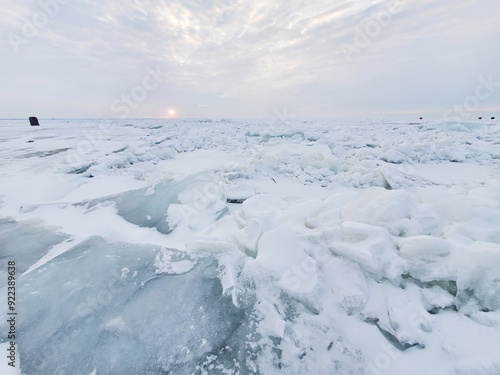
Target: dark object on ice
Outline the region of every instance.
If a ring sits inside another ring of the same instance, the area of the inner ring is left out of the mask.
[[[423,117],[418,118],[421,120],[423,120]]]
[[[478,117],[479,121],[480,120],[484,119],[482,117]]]
[[[226,201],[228,202],[226,203],[237,204],[242,204],[246,199],[247,198],[237,199],[229,199],[229,197]]]
[[[37,118],[38,117],[29,117],[29,121],[31,126],[40,126],[39,122]]]
[[[495,117],[491,117],[491,120],[495,120]]]

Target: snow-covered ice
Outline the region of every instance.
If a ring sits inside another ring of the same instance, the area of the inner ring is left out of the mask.
[[[500,375],[500,126],[493,122],[444,123],[432,122],[416,124],[374,122],[346,123],[322,120],[257,121],[256,120],[48,120],[33,129],[23,121],[0,120],[0,351],[7,352],[7,261],[17,262],[17,369],[6,366],[2,353],[0,373],[33,374],[384,374]]]

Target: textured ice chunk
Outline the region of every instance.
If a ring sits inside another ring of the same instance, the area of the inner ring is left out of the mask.
[[[398,151],[393,149],[388,149],[390,150],[387,150],[383,153],[382,160],[389,162],[389,163],[400,164],[407,160],[407,156]]]
[[[447,241],[436,237],[421,235],[419,236],[414,236],[403,239],[400,242],[400,250],[399,252],[402,257],[408,259],[432,259],[438,257],[444,257],[450,254],[452,247]]]
[[[404,260],[400,258],[396,251],[396,246],[386,229],[370,225],[359,223],[345,221],[341,226],[345,241],[335,241],[330,244],[329,248],[332,253],[349,259],[359,264],[361,268],[368,272],[377,279],[384,277],[392,279],[397,277],[403,273],[405,268],[405,264]]]
[[[250,219],[246,226],[236,231],[234,237],[236,241],[244,250],[247,255],[255,258],[257,255],[257,249],[258,241],[262,233],[261,226],[259,222],[254,219]]]
[[[408,271],[410,275],[422,281],[427,282],[439,280],[455,280],[456,276],[456,258],[453,252],[454,248],[449,241],[440,238],[422,235],[400,239],[399,244],[400,249],[399,252],[400,256],[408,260]]]
[[[359,265],[344,259],[336,258],[325,264],[322,268],[328,286],[331,290],[335,300],[348,314],[353,314],[362,310],[368,300],[369,294],[369,290],[366,278]]]
[[[458,293],[457,297],[463,303],[470,304],[470,302],[477,302],[477,309],[496,310],[500,309],[500,244],[481,242],[475,242],[465,250],[459,264],[457,280]]]
[[[255,262],[277,279],[281,288],[291,294],[309,294],[313,292],[318,282],[318,262],[312,257],[307,254],[305,250],[308,246],[307,239],[299,236],[294,233],[289,228],[281,227],[275,230],[267,232],[260,239],[258,245],[258,254]]]
[[[381,226],[387,228],[391,234],[398,235],[405,233],[408,229],[409,220],[415,208],[416,204],[413,196],[409,193],[405,191],[388,191],[384,189],[372,187],[366,190],[355,200],[344,208],[342,212],[342,219],[344,220],[361,222],[369,224]]]
[[[387,284],[380,284],[370,281],[370,298],[362,314],[367,321],[375,323],[385,337],[400,350],[406,349],[414,345],[425,346],[426,338],[426,334],[432,330],[432,323],[431,316],[423,307],[420,297],[420,288],[414,285],[410,284],[404,289]]]
[[[441,229],[443,224],[443,219],[435,210],[431,204],[426,204],[418,204],[412,214],[407,235],[409,236],[418,235],[432,235],[434,236],[441,233]]]
[[[450,306],[453,304],[455,297],[449,293],[449,292],[438,286],[433,286],[429,288],[425,288],[421,290],[422,294],[422,300],[425,308],[428,312],[436,308],[445,308]]]
[[[226,189],[225,194],[228,203],[242,203],[247,199],[255,195],[256,193],[255,187],[247,183],[241,183]]]
[[[475,216],[457,225],[457,231],[462,234],[476,241],[482,241],[487,242],[500,243],[500,209],[491,207],[491,208],[476,209]]]

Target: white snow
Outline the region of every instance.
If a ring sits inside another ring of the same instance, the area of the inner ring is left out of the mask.
[[[17,342],[19,368],[12,370],[0,357],[0,373],[25,375],[65,373],[77,374],[158,373],[193,374],[463,374],[492,375],[500,373],[500,163],[499,154],[500,126],[495,123],[344,123],[322,120],[288,120],[284,121],[222,120],[45,120],[35,129],[20,121],[0,120],[0,351],[7,352],[7,261],[16,261],[18,301]]]

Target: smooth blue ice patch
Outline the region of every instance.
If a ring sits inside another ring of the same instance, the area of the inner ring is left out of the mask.
[[[96,236],[78,245],[18,280],[18,345],[22,372],[27,374],[48,375],[61,374],[88,375],[96,368],[98,374],[189,374],[212,353],[219,353],[236,344],[234,336],[244,320],[244,312],[236,308],[228,297],[224,297],[219,279],[213,276],[218,263],[210,257],[200,258],[193,270],[181,275],[158,274],[154,265],[158,247],[107,242]],[[5,333],[6,316],[0,316],[0,327]],[[240,351],[235,349],[234,356]]]
[[[50,248],[66,240],[69,236],[49,230],[36,223],[20,222],[10,219],[0,219],[0,287],[5,286],[7,281],[7,261],[16,261],[16,271],[19,275],[24,272],[45,255],[46,255]]]
[[[130,223],[143,227],[156,228],[160,233],[167,234],[171,233],[172,229],[168,226],[167,214],[168,208],[171,204],[179,202],[178,197],[181,192],[194,187],[198,188],[200,192],[204,192],[204,187],[208,184],[213,183],[203,172],[202,174],[191,176],[179,181],[164,182],[160,182],[150,187],[130,191],[117,195],[80,203],[79,205],[86,204],[91,208],[100,204],[106,204],[112,202],[116,205],[117,214]],[[215,213],[215,220],[221,217],[229,212],[226,206],[220,211]]]

